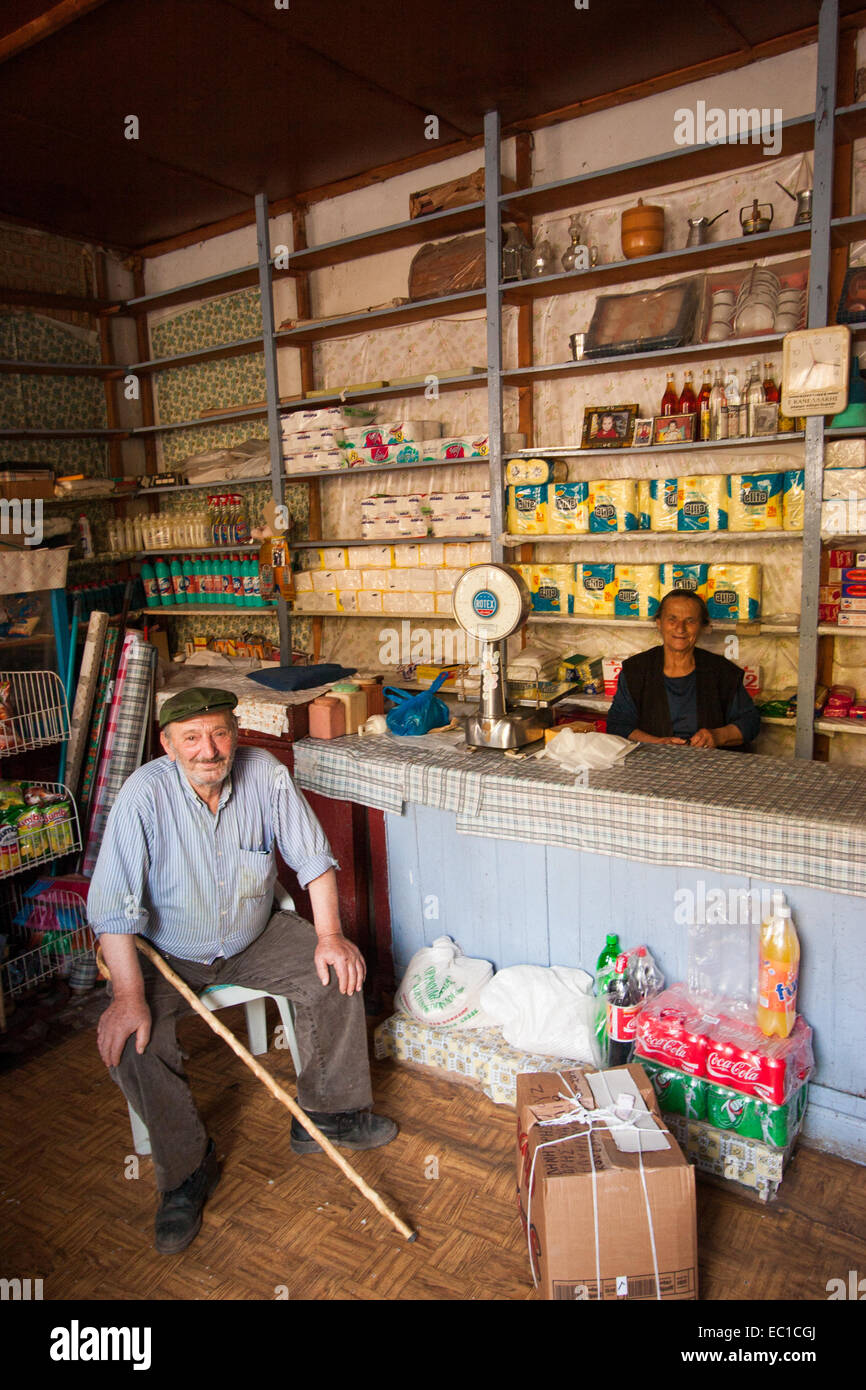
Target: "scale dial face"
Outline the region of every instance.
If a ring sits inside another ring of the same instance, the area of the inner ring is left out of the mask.
[[[497,642],[512,634],[526,621],[531,605],[529,592],[523,578],[513,569],[505,565],[488,563],[470,567],[462,573],[455,586],[452,600],[454,617],[463,629],[478,641]]]

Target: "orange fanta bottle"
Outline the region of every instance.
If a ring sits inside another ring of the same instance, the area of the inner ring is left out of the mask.
[[[800,947],[790,908],[781,892],[773,895],[773,905],[770,917],[762,924],[760,937],[757,1023],[766,1036],[788,1037],[796,1022]]]

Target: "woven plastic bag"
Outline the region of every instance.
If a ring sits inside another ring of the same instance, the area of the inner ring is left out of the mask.
[[[390,699],[397,702],[396,707],[386,715],[388,729],[396,735],[419,736],[450,723],[451,717],[450,710],[444,701],[436,697],[436,692],[447,678],[448,672],[443,670],[429,689],[416,695],[396,688],[386,687],[383,693]]]
[[[467,957],[450,937],[443,936],[415,953],[398,988],[396,999],[397,1006],[416,1020],[435,1027],[452,1029],[490,1027],[492,1021],[480,1008],[479,999],[482,989],[493,976],[493,966],[487,961]]]

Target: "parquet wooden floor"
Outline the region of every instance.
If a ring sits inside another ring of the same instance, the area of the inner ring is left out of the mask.
[[[401,1124],[398,1140],[381,1150],[353,1156],[361,1173],[421,1235],[408,1246],[322,1154],[299,1159],[289,1151],[289,1115],[200,1020],[191,1017],[180,1026],[181,1041],[191,1055],[188,1070],[201,1111],[217,1143],[224,1177],[205,1210],[203,1229],[194,1244],[179,1257],[157,1256],[151,1244],[156,1199],[150,1158],[130,1163],[131,1142],[125,1102],[98,1059],[93,1028],[72,1036],[62,1046],[12,1072],[0,1082],[0,1274],[43,1279],[45,1300],[194,1299],[530,1300],[535,1297],[513,1194],[514,1114],[468,1087],[410,1073],[392,1064],[373,1064],[376,1106]],[[866,1169],[801,1147],[791,1165],[777,1203],[767,1207],[725,1190],[699,1185],[700,1286],[702,1299],[826,1299],[826,1280],[866,1269]],[[272,1048],[265,1064],[293,1091],[290,1054]],[[227,1010],[220,1016],[245,1040],[242,1010]]]

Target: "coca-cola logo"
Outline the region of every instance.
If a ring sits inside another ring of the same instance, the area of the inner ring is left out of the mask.
[[[688,1049],[685,1043],[664,1035],[658,1036],[645,1029],[641,1036],[641,1042],[643,1047],[664,1051],[667,1055],[684,1059],[688,1057]]]
[[[760,1073],[753,1065],[742,1059],[728,1058],[714,1052],[710,1052],[707,1061],[707,1067],[710,1074],[728,1075],[742,1081],[754,1082],[758,1080]]]

